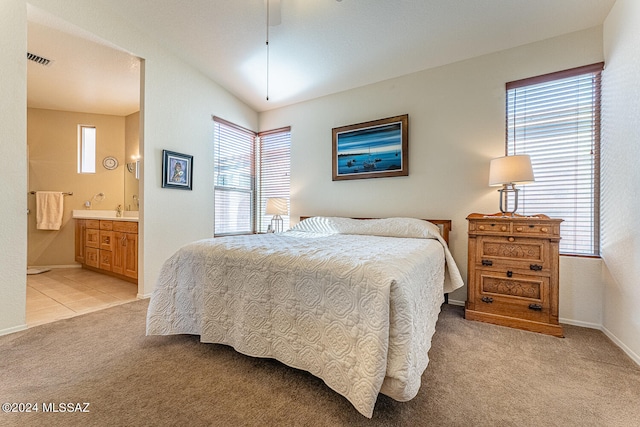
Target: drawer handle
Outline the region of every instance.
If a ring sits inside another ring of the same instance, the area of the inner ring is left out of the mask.
[[[523,227],[516,227],[516,231],[521,232],[523,231]]]
[[[538,304],[531,304],[527,307],[530,309],[536,311],[542,311],[542,305]]]
[[[483,266],[492,266],[493,264],[492,260],[487,260],[483,259],[482,262],[481,262]]]
[[[485,230],[485,226],[483,225],[481,225],[477,228],[480,230]]]
[[[540,271],[544,268],[543,267],[542,265],[532,264],[530,266],[530,270],[536,271]]]
[[[540,229],[542,233],[546,233],[548,232],[548,228],[547,227],[543,227]]]
[[[508,240],[510,242],[514,242],[515,240],[515,238],[513,237],[509,237]]]
[[[493,302],[493,298],[489,297],[485,297],[487,296],[481,298],[482,302],[487,303],[491,303]]]
[[[511,278],[513,276],[513,272],[511,271],[507,271],[506,273],[507,277]]]

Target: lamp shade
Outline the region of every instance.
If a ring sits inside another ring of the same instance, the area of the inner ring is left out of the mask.
[[[287,206],[287,198],[267,198],[266,205],[266,215],[287,215],[288,211]]]
[[[489,186],[497,186],[505,184],[522,183],[529,183],[534,182],[534,176],[530,156],[528,155],[514,155],[512,156],[506,156],[493,159],[490,163]]]

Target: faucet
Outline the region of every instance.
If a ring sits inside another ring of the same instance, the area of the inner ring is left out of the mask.
[[[119,204],[116,209],[116,217],[121,217],[122,215],[122,206]]]

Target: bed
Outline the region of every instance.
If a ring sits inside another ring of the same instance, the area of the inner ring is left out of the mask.
[[[408,218],[395,218],[363,220],[331,217],[310,217],[283,233],[233,236],[196,241],[181,248],[164,263],[149,305],[147,317],[147,335],[195,334],[204,342],[230,345],[237,351],[250,356],[272,358],[292,367],[310,372],[347,399],[364,416],[371,418],[379,392],[399,401],[411,400],[416,395],[429,360],[428,353],[444,294],[463,285],[462,278],[438,226],[428,221]]]

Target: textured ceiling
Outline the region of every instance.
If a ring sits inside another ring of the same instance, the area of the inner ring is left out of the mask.
[[[130,25],[136,27],[230,91],[257,111],[268,110],[433,67],[601,25],[615,0],[290,0],[280,0],[280,25],[269,27],[269,87],[267,92],[266,15],[266,0],[93,0],[101,2]],[[41,44],[43,57],[48,48]],[[33,38],[29,28],[29,48]]]

